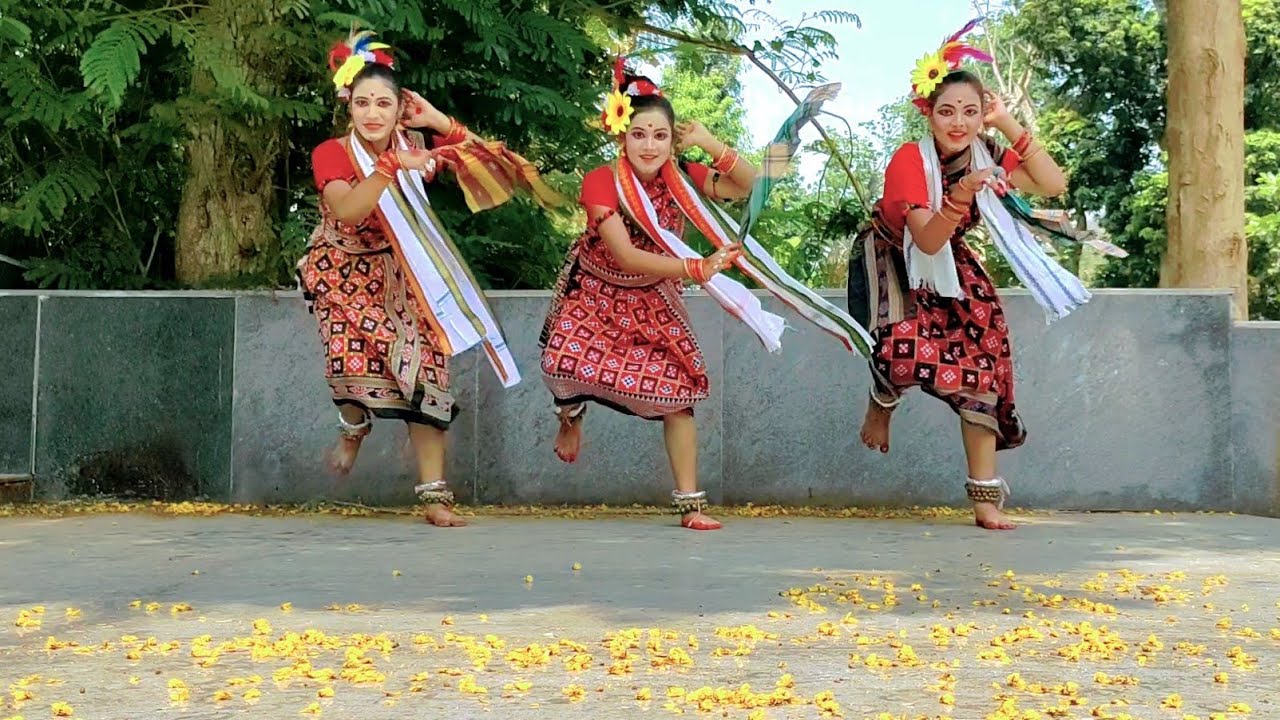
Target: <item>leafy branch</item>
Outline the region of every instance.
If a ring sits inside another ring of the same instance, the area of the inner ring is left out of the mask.
[[[744,57],[764,74],[798,106],[803,100],[784,78],[813,84],[823,79],[818,69],[823,61],[836,57],[834,37],[826,31],[805,25],[812,20],[861,23],[856,15],[842,11],[823,11],[805,15],[795,24],[783,23],[762,10],[750,10],[748,16],[770,23],[778,35],[768,42],[754,41],[751,46],[743,45],[735,39],[710,32],[697,34],[658,26],[642,19],[621,18],[599,8],[587,7],[587,11],[616,27],[622,27],[634,33],[646,34],[708,49],[716,52]],[[871,203],[869,194],[835,141],[827,131],[815,118],[809,121],[817,129],[830,153],[848,177],[863,206],[870,210]],[[734,27],[747,27],[740,23],[728,23]]]

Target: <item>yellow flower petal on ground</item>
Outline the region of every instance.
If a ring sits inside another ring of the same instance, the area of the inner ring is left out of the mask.
[[[585,689],[579,685],[569,685],[562,688],[562,694],[566,696],[570,702],[581,702],[585,697]]]

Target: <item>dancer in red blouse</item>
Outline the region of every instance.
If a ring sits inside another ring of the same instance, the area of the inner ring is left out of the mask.
[[[588,215],[587,230],[574,245],[558,284],[541,340],[543,378],[554,396],[561,424],[554,446],[559,458],[573,463],[579,452],[587,400],[648,420],[661,420],[676,487],[672,504],[685,528],[704,530],[720,528],[720,523],[704,514],[706,492],[699,492],[696,471],[697,436],[692,407],[710,394],[706,366],[681,296],[681,282],[706,283],[736,260],[740,247],[729,244],[708,257],[676,257],[663,246],[663,232],[681,236],[686,221],[677,196],[683,189],[674,156],[698,146],[715,159],[714,168],[692,163],[681,166],[692,186],[711,198],[746,198],[757,170],[697,122],[677,123],[672,106],[650,79],[625,75],[618,84],[604,119],[612,132],[620,135],[622,155],[616,164],[598,168],[585,175],[580,200]]]
[[[1009,487],[996,471],[996,451],[1021,446],[1027,434],[1015,405],[1012,351],[1005,314],[993,283],[965,237],[993,206],[975,202],[983,191],[1006,192],[1009,186],[1030,194],[1056,196],[1066,191],[1066,180],[1058,165],[972,73],[959,69],[961,57],[984,57],[958,40],[972,25],[951,38],[937,55],[923,59],[913,78],[918,105],[928,117],[932,136],[919,143],[905,144],[895,153],[886,169],[883,196],[875,209],[872,225],[855,244],[849,272],[850,313],[870,327],[875,341],[871,365],[874,383],[860,436],[868,447],[889,451],[891,411],[901,402],[903,390],[914,385],[947,403],[958,414],[968,466],[967,492],[974,505],[976,524],[987,529],[1010,529],[1015,526],[1001,512]],[[979,133],[988,127],[999,130],[1014,147],[1004,149]],[[1065,282],[1078,305],[1088,294]],[[979,169],[976,157],[980,154],[988,161]]]
[[[466,525],[452,510],[453,497],[445,480],[445,433],[458,410],[450,390],[448,357],[481,342],[507,385],[518,381],[518,375],[482,296],[460,258],[451,255],[451,243],[427,207],[422,183],[433,180],[438,166],[454,166],[464,187],[480,172],[492,190],[496,181],[491,173],[506,170],[508,160],[524,161],[495,144],[486,144],[415,92],[399,88],[387,46],[372,42],[364,31],[335,46],[329,57],[339,95],[349,102],[351,133],[320,143],[311,156],[322,218],[297,269],[306,300],[318,321],[327,361],[325,372],[339,416],[339,438],[329,457],[331,469],[340,476],[349,473],[374,417],[405,421],[416,457],[419,481],[414,491],[424,503],[427,522],[444,527]],[[475,172],[461,168],[489,150],[492,161]],[[438,260],[406,263],[407,251]],[[530,167],[511,173],[537,174]],[[429,142],[419,130],[431,133]]]

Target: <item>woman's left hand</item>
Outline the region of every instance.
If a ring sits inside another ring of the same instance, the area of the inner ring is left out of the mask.
[[[700,122],[694,121],[680,122],[675,126],[676,136],[676,154],[683,153],[695,147],[704,148],[715,139],[711,134]]]
[[[984,98],[985,103],[984,124],[985,128],[999,128],[1002,123],[1011,117],[1002,99],[995,94],[989,91],[984,91]]]
[[[400,121],[403,126],[409,128],[422,128],[426,127],[436,129],[440,124],[440,119],[444,115],[428,101],[419,94],[411,90],[403,89],[402,94],[403,109]]]

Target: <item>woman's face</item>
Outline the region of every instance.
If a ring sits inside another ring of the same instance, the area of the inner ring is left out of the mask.
[[[983,127],[983,113],[981,99],[977,90],[969,83],[957,83],[946,86],[937,98],[929,115],[930,126],[935,139],[944,152],[948,154],[959,152],[969,147]]]
[[[379,78],[366,78],[352,87],[350,105],[351,116],[358,133],[366,141],[376,145],[387,139],[395,129],[401,113],[399,96],[391,85]]]
[[[624,137],[624,150],[626,156],[637,173],[649,177],[656,175],[663,165],[669,161],[672,155],[674,133],[666,114],[661,109],[653,108],[636,113],[632,118],[631,123]]]

